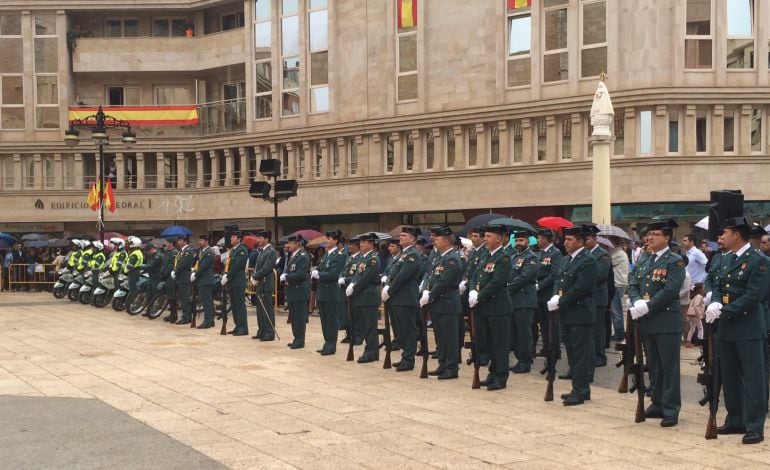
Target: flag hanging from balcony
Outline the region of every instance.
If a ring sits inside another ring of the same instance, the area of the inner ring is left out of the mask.
[[[96,211],[98,207],[98,195],[95,184],[96,183],[92,182],[90,184],[87,200],[88,207],[93,211]]]
[[[107,107],[103,108],[104,113],[117,119],[127,121],[133,126],[174,126],[197,125],[199,121],[196,105],[184,105],[182,106],[141,106]],[[97,112],[98,107],[71,107],[68,118],[70,122],[77,119],[85,120]],[[95,120],[87,123],[95,125]]]
[[[109,180],[107,180],[105,186],[106,186],[104,194],[104,201],[105,207],[112,213],[114,213],[116,209],[115,199],[112,187],[112,182]]]
[[[513,10],[517,9],[524,8],[531,6],[531,0],[508,0],[507,2],[509,10]]]
[[[402,29],[414,27],[417,25],[417,0],[397,0],[398,29]]]

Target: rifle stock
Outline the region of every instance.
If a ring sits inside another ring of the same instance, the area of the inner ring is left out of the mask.
[[[196,320],[197,314],[196,297],[197,289],[195,286],[191,286],[192,288],[192,308],[190,328],[196,328]]]
[[[221,309],[222,325],[220,333],[222,335],[226,335],[227,315],[227,298],[226,300],[227,293],[223,286],[220,287],[222,294],[222,299],[220,307]]]
[[[621,351],[621,360],[616,365],[616,367],[623,367],[623,373],[618,388],[618,393],[629,393],[628,377],[631,373],[633,366],[633,353],[634,343],[627,337],[623,343],[616,343],[616,350]],[[626,324],[626,330],[629,335],[632,328],[632,320],[629,313],[627,313]]]
[[[349,329],[348,335],[349,339],[348,350],[347,354],[346,361],[354,361],[354,349],[355,337],[354,318],[352,312],[351,301],[349,297],[347,299],[347,313]]]
[[[384,319],[384,330],[383,339],[385,347],[385,358],[383,364],[383,369],[389,369],[392,367],[391,362],[392,340],[390,332],[390,325],[388,303],[387,301],[383,303]]]
[[[633,325],[634,353],[635,360],[634,367],[635,384],[637,396],[637,405],[635,417],[635,423],[645,422],[644,403],[645,392],[644,379],[644,364],[643,351],[641,343],[641,338],[639,328],[639,320],[634,320]]]
[[[544,401],[553,401],[553,394],[554,382],[556,374],[556,365],[557,351],[559,346],[556,342],[557,335],[555,333],[555,328],[557,328],[557,322],[556,318],[558,310],[550,311],[549,318],[548,351],[546,359],[546,368],[541,373],[547,372],[547,384]]]
[[[427,320],[427,308],[422,306],[421,311],[421,319],[423,338],[422,337],[423,345],[423,358],[421,371],[420,376],[421,380],[422,379],[428,378],[428,358],[429,354],[428,349],[428,343]]]
[[[702,404],[708,403],[709,409],[709,415],[706,428],[705,438],[709,440],[712,439],[717,439],[717,428],[716,417],[719,406],[719,399],[721,384],[720,378],[718,349],[717,346],[717,323],[706,323],[706,343],[704,346],[704,352],[703,373],[698,376],[699,381],[704,387],[706,401],[701,400]]]
[[[479,357],[479,352],[477,334],[477,327],[475,315],[475,308],[470,308],[470,322],[471,350],[473,362],[473,370],[472,389],[479,389],[480,385],[479,368],[480,370]]]

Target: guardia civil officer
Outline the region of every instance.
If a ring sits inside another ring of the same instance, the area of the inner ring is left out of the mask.
[[[195,283],[204,313],[204,318],[202,323],[196,327],[201,330],[214,327],[214,312],[213,297],[214,275],[213,270],[215,255],[209,244],[209,237],[206,233],[199,236],[199,247],[198,260],[195,264],[190,276],[191,283]]]
[[[338,284],[338,280],[345,266],[346,257],[340,248],[344,238],[340,230],[326,231],[326,242],[327,250],[315,270],[311,274],[311,278],[319,280],[316,299],[318,305],[324,342],[323,346],[317,352],[322,355],[330,355],[335,354],[339,327],[340,312],[342,308],[342,295]]]
[[[380,302],[380,294],[379,290],[380,278],[379,258],[374,248],[378,236],[372,232],[359,236],[362,254],[358,260],[358,265],[352,280],[346,289],[346,294],[352,303],[355,326],[360,324],[360,329],[356,326],[356,330],[360,331],[365,341],[365,349],[363,354],[358,358],[357,363],[363,363],[376,362],[379,358],[379,345],[377,329],[377,315]]]
[[[285,271],[280,277],[280,281],[286,283],[286,301],[288,305],[293,337],[293,341],[287,345],[290,349],[304,349],[306,326],[308,315],[308,307],[310,288],[309,284],[310,278],[310,256],[303,248],[301,235],[291,235],[287,241],[287,246],[290,252],[290,257],[287,263]]]
[[[220,282],[223,287],[228,289],[228,295],[231,301],[233,319],[235,326],[228,334],[235,336],[241,336],[248,335],[248,326],[245,299],[246,275],[246,266],[248,259],[248,249],[242,242],[243,236],[241,230],[233,230],[230,235],[230,240],[231,250],[229,251],[223,275]]]
[[[649,224],[647,228],[648,251],[652,254],[629,277],[629,297],[634,306],[630,310],[632,319],[637,320],[645,343],[652,388],[651,404],[645,412],[645,418],[662,418],[661,426],[668,427],[675,426],[678,422],[678,416],[681,406],[680,377],[680,353],[682,326],[679,293],[685,278],[685,271],[683,259],[669,249],[677,223],[671,219]]]
[[[276,286],[275,279],[275,268],[278,254],[271,242],[272,232],[268,230],[263,230],[256,233],[256,241],[260,248],[250,281],[254,287],[256,299],[256,312],[258,327],[257,334],[251,338],[262,341],[275,341],[275,324],[274,301],[273,297]]]
[[[597,265],[595,259],[585,248],[585,239],[590,230],[582,225],[564,229],[564,245],[568,255],[562,258],[555,281],[553,295],[547,303],[548,311],[558,310],[559,322],[562,327],[571,373],[572,388],[570,392],[561,396],[564,406],[571,406],[583,404],[585,400],[590,400],[590,381],[594,370],[592,333],[595,317],[595,308],[593,293],[597,275]]]
[[[721,274],[714,287],[712,301],[706,309],[706,321],[712,323],[719,319],[718,334],[719,359],[726,412],[725,424],[717,428],[717,434],[744,434],[742,442],[746,444],[755,444],[764,441],[764,427],[767,411],[767,402],[763,358],[766,329],[761,297],[767,283],[768,271],[768,260],[749,247],[749,223],[745,217],[729,218],[724,222],[724,232],[721,238],[725,248],[731,251],[723,256]]]
[[[512,304],[511,337],[511,348],[514,352],[517,362],[510,370],[515,374],[530,373],[533,360],[532,355],[532,326],[537,304],[537,294],[535,286],[538,272],[538,257],[531,250],[529,246],[529,239],[530,233],[526,231],[519,231],[514,234],[515,252],[511,259],[512,263],[511,273],[508,282],[508,289]]]
[[[586,249],[593,255],[597,263],[597,277],[596,284],[594,288],[594,302],[596,306],[596,321],[594,324],[593,336],[594,352],[594,367],[604,367],[607,363],[605,348],[606,324],[606,316],[608,313],[608,306],[609,302],[607,284],[610,271],[612,268],[612,262],[608,252],[599,245],[597,237],[600,230],[594,224],[588,225],[589,233],[586,237],[585,244]]]
[[[171,276],[175,283],[177,304],[181,306],[182,316],[175,324],[189,324],[192,320],[192,296],[190,276],[195,257],[192,249],[189,245],[189,241],[187,237],[179,237],[176,242],[178,252],[175,259],[174,268],[171,272]]]
[[[547,343],[549,336],[549,315],[546,303],[552,297],[554,283],[561,263],[562,255],[561,251],[553,244],[554,235],[552,231],[548,229],[540,229],[537,234],[537,242],[539,250],[537,254],[539,259],[538,272],[536,285],[538,304],[538,321],[540,328],[540,335],[543,341],[543,346]],[[553,333],[556,334],[556,344],[561,344],[559,328]],[[545,356],[544,348],[539,353],[540,356]],[[535,336],[534,341],[538,340]]]

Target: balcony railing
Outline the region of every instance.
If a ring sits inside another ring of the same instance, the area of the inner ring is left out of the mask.
[[[199,135],[214,135],[240,132],[244,132],[246,128],[246,103],[245,98],[213,102],[200,104],[197,107],[199,119]]]

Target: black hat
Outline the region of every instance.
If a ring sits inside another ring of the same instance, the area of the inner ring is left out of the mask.
[[[483,236],[484,232],[484,230],[483,226],[481,227],[474,227],[470,229],[470,233],[475,233]]]
[[[502,235],[506,235],[508,233],[508,229],[506,226],[500,225],[487,225],[483,227],[483,228],[485,232],[490,232]]]
[[[233,235],[239,238],[239,239],[243,237],[243,235],[242,231],[238,230],[234,230],[230,232],[230,236],[234,236]]]
[[[562,230],[565,236],[569,235],[581,238],[585,238],[589,233],[584,225],[576,225],[572,227],[566,227]]]
[[[749,234],[750,238],[760,238],[765,235],[767,235],[767,231],[765,229],[758,225],[752,225]]]
[[[748,221],[746,217],[732,217],[734,218],[729,218],[724,221],[723,226],[724,229],[735,229],[744,228],[748,229],[751,226]]]
[[[338,240],[342,237],[342,232],[339,230],[334,230],[330,231],[326,231],[325,236],[333,239]]]
[[[672,230],[678,227],[678,225],[675,220],[671,219],[666,220],[653,222],[649,224],[646,228],[646,232],[654,230]]]
[[[176,243],[176,242],[178,238],[176,237],[167,237],[166,240],[167,243],[171,243],[172,244]]]
[[[257,231],[256,236],[271,239],[272,237],[272,232],[268,230],[260,230],[262,231]]]
[[[583,226],[586,236],[595,236],[601,231],[596,225],[592,224],[584,224]]]
[[[370,233],[366,233],[359,236],[359,240],[362,241],[369,241],[373,242],[377,240],[378,240],[378,238],[377,234],[373,232],[368,232]]]
[[[547,238],[552,239],[554,235],[551,229],[540,229],[536,232],[538,236],[543,236]]]
[[[358,236],[353,236],[355,237],[351,237],[349,241],[352,244],[356,244],[356,245],[360,244],[360,240]]]
[[[430,229],[430,233],[433,235],[438,236],[451,236],[453,233],[450,227],[446,226],[435,226]]]
[[[296,242],[300,243],[304,240],[302,236],[299,234],[295,235],[292,235],[288,236],[287,241],[288,242]]]
[[[415,237],[416,237],[422,234],[422,232],[419,228],[412,226],[403,226],[401,230],[402,233],[407,233]]]
[[[198,236],[199,240],[202,240],[209,241],[209,235],[205,234],[202,234]]]
[[[398,238],[390,238],[389,240],[389,244],[401,245],[400,244],[400,239]]]
[[[524,231],[519,230],[512,232],[512,234],[515,238],[529,238],[530,236],[534,236],[534,233],[530,231],[526,230]]]

